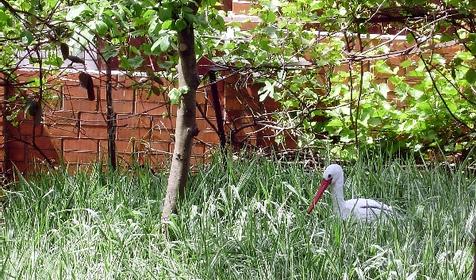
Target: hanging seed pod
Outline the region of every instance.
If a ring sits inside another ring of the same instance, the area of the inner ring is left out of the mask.
[[[25,109],[27,114],[31,116],[35,116],[36,115],[39,108],[39,105],[37,101],[33,99],[27,99],[25,103]]]
[[[36,125],[40,125],[42,121],[43,112],[41,103],[37,102],[37,109],[34,116],[34,124]]]
[[[60,46],[61,53],[64,60],[65,60],[70,56],[69,53],[69,46],[65,43],[61,43]]]
[[[86,88],[88,96],[88,100],[92,101],[95,100],[94,86],[92,78],[88,73],[82,72],[79,75],[79,79],[80,85],[84,88]]]
[[[85,63],[85,61],[81,58],[77,56],[69,55],[68,58],[70,60],[74,63],[86,64]]]

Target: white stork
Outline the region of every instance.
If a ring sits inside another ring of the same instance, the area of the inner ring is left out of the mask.
[[[342,219],[346,219],[350,217],[360,220],[367,221],[372,221],[383,215],[389,214],[393,212],[392,208],[389,206],[380,202],[370,199],[358,198],[356,199],[344,200],[344,193],[343,189],[344,183],[344,176],[342,167],[337,164],[331,164],[325,169],[321,183],[319,188],[310,205],[307,210],[307,213],[310,214],[321,197],[327,188],[331,186],[330,190],[331,192],[334,212],[339,215]]]

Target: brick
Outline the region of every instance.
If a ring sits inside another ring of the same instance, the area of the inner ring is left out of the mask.
[[[168,103],[169,99],[167,95],[167,93],[164,89],[164,92],[156,93],[150,90],[140,89],[135,89],[135,97],[138,103],[139,102],[148,102],[161,104],[162,103]]]
[[[62,139],[45,136],[37,136],[39,137],[35,137],[35,143],[38,148],[43,149],[52,150],[57,149],[61,149],[62,147]],[[28,142],[33,144],[33,138],[31,137],[27,137],[24,139]]]
[[[460,45],[452,45],[454,46],[446,47],[438,49],[437,50],[436,52],[441,54],[445,56],[445,57],[448,56],[450,57],[455,55],[456,53],[457,52],[463,50],[463,47]]]
[[[209,101],[208,96],[208,95],[207,91],[211,91],[210,90],[209,88],[206,92],[205,90],[200,90],[196,92],[196,103],[202,105],[202,104],[211,103],[211,98]]]
[[[157,130],[168,129],[168,130],[173,129],[175,128],[176,118],[177,117],[162,117],[154,116],[152,120],[152,125],[153,129]]]
[[[116,156],[117,159],[120,164],[124,165],[124,163],[130,164],[132,161],[134,157],[133,156],[131,153],[117,153]],[[107,154],[104,154],[104,161],[107,160]]]
[[[415,85],[421,83],[422,79],[421,78],[413,77],[408,77],[404,80],[410,85]]]
[[[146,155],[144,161],[144,163],[147,163],[154,167],[157,166],[163,167],[168,165],[170,161],[170,155],[160,154],[156,154],[152,155]]]
[[[9,156],[9,160],[15,163],[20,162],[21,162],[25,161],[26,155],[26,154],[25,150],[10,150]]]
[[[93,169],[93,165],[90,163],[81,163],[74,161],[76,162],[69,162],[71,163],[67,165],[67,168],[68,174],[73,174],[77,173],[81,171],[86,171],[91,170],[92,167]]]
[[[62,125],[52,125],[50,126],[45,126],[43,135],[47,136],[58,137],[78,137],[79,133],[79,132],[78,128],[74,126]]]
[[[37,135],[41,135],[43,131],[43,125],[34,125],[32,121],[23,121],[19,126],[18,128],[21,135],[32,135],[33,133],[33,127],[35,127],[35,134]]]
[[[190,160],[191,168],[193,168],[199,165],[203,165],[205,161],[205,160],[203,156],[192,156]]]
[[[206,131],[200,131],[196,138],[197,139],[206,143],[213,144],[218,144],[220,141],[218,134],[214,131],[208,130],[204,130]]]
[[[19,172],[23,174],[28,171],[33,169],[32,164],[30,162],[20,161],[14,161],[13,163],[15,167],[14,168],[19,171]]]
[[[119,153],[127,153],[132,151],[133,144],[129,141],[120,140],[116,140],[115,142],[116,146],[116,152]],[[101,140],[99,143],[100,147],[100,151],[106,153],[107,155],[108,149],[108,141],[104,140]]]
[[[132,101],[134,100],[134,90],[131,88],[126,88],[122,89],[112,90],[112,96],[113,100]],[[105,94],[104,95],[105,97]]]
[[[211,127],[207,120],[203,118],[197,118],[196,121],[197,128],[201,131]],[[216,120],[214,119],[209,118],[208,120],[213,124],[216,126]]]
[[[193,156],[198,155],[202,156],[204,154],[205,150],[205,146],[204,144],[199,142],[195,142],[192,147],[192,154]]]
[[[209,105],[208,105],[205,111],[207,119],[208,118],[215,118],[216,116],[213,106]],[[225,113],[224,110],[222,110],[222,114],[224,117]],[[198,113],[197,116],[199,115]]]
[[[152,129],[151,132],[150,139],[153,141],[166,141],[170,142],[172,138],[173,131],[165,129],[157,130],[159,129]]]
[[[117,139],[120,140],[129,140],[133,138],[136,139],[140,139],[147,138],[150,134],[150,129],[146,129],[136,128],[137,129],[124,128],[118,127],[117,132]]]
[[[88,124],[105,124],[106,122],[106,115],[105,113],[95,112],[81,112],[80,115],[80,119],[82,123],[83,124],[87,123]]]
[[[226,98],[224,105],[224,106],[226,109],[227,110],[244,110],[245,106],[242,102],[235,97],[229,97],[231,98]],[[268,97],[267,99],[269,99]]]
[[[252,4],[250,1],[240,1],[234,0],[232,3],[232,10],[234,14],[239,14],[248,15]]]
[[[64,75],[61,79],[66,86],[74,86],[78,85],[79,87],[79,73],[74,73],[74,72],[72,73],[68,73],[65,77]]]
[[[112,89],[112,100],[115,101],[133,101],[134,99],[134,91],[132,88],[128,88],[118,87]],[[101,92],[99,99],[106,101],[106,88],[105,86],[100,88]]]
[[[170,149],[170,143],[166,141],[153,141],[149,143],[151,151],[151,152],[156,153],[164,153],[164,152],[168,154],[170,152],[169,147]]]
[[[403,56],[397,56],[395,57],[391,57],[386,60],[387,64],[388,65],[392,68],[396,66],[400,66],[400,65],[405,59],[405,57]]]
[[[60,158],[60,153],[57,151],[53,149],[41,149],[41,153],[36,149],[34,147],[30,147],[28,148],[27,157],[27,161],[35,161],[35,159],[44,160],[45,160],[45,155],[50,161],[57,162],[58,162]]]
[[[15,161],[23,161],[25,160],[26,148],[26,144],[22,142],[18,141],[8,141],[7,146],[8,151],[10,160]]]
[[[136,106],[135,111],[137,113],[146,113],[149,115],[153,115],[157,116],[166,115],[168,112],[168,108],[166,107],[167,103],[163,103],[143,102],[136,102]]]
[[[33,71],[17,71],[16,74],[18,75],[17,78],[19,82],[26,82],[31,80],[37,77],[37,73]]]
[[[48,115],[45,115],[45,123],[48,124],[61,124],[72,125],[76,125],[78,121],[78,115],[76,112],[70,111],[55,111]]]
[[[71,151],[67,152],[63,152],[63,160],[67,163],[92,163],[98,160],[98,155],[97,151],[93,153],[94,152],[78,152]]]
[[[107,127],[104,123],[104,125],[87,125],[81,126],[81,128],[79,131],[79,138],[90,139],[108,139],[108,136]]]
[[[88,96],[87,89],[82,87],[78,84],[78,85],[67,86],[63,87],[63,95],[65,100],[78,99],[82,99],[87,100]],[[99,88],[98,86],[94,86],[94,92],[97,99],[97,97],[99,92]]]
[[[86,99],[71,99],[69,100],[65,100],[63,108],[65,109],[63,110],[69,110],[77,112],[78,111],[89,112],[93,112],[98,110],[98,106],[97,101],[90,101]]]
[[[179,105],[175,105],[171,104],[172,105],[168,105],[168,116],[172,117],[176,117],[177,116],[178,106]]]
[[[60,93],[52,93],[51,97],[57,97],[55,98],[50,98],[43,101],[48,105],[43,107],[44,114],[48,114],[47,113],[52,111],[61,110],[63,106],[63,101],[62,94]]]
[[[125,75],[119,74],[116,79],[118,86],[119,87],[130,88],[137,84],[137,82],[129,77]]]
[[[119,113],[133,113],[133,102],[131,101],[113,101],[112,104],[114,112]],[[101,102],[99,106],[100,110],[100,111],[105,113],[107,110],[107,105],[105,101],[103,100],[101,100]]]
[[[127,115],[117,115],[117,125],[118,127],[122,127],[135,128],[135,127],[146,128],[150,129],[151,127],[152,116],[142,115],[135,116]]]
[[[64,139],[63,142],[63,151],[65,152],[72,151],[85,153],[86,152],[90,152],[97,153],[98,149],[98,140],[92,139]]]

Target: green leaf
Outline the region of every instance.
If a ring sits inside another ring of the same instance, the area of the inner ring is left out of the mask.
[[[392,69],[388,66],[384,60],[379,60],[381,61],[377,61],[374,65],[374,68],[377,73],[389,74],[393,74],[393,73]]]
[[[472,53],[468,51],[460,51],[462,52],[457,52],[456,56],[455,57],[455,61],[458,58],[464,61],[468,61],[474,59],[474,57]]]
[[[161,26],[161,28],[162,30],[166,30],[171,29],[173,22],[170,18],[169,20],[164,21]]]
[[[339,119],[335,118],[331,120],[325,125],[328,127],[339,127],[343,126],[343,122]]]
[[[416,41],[415,40],[414,36],[410,33],[406,35],[406,41],[411,44],[412,44]]]
[[[275,13],[270,11],[268,11],[264,12],[261,16],[261,19],[266,23],[271,23],[275,21],[276,19],[276,15]]]
[[[154,35],[156,32],[158,24],[158,17],[156,16],[154,16],[150,22],[150,24],[148,30],[148,34],[150,35]]]
[[[154,53],[158,50],[157,49],[158,47],[160,51],[163,52],[167,51],[170,45],[170,39],[168,35],[163,35],[155,42],[154,43],[151,48],[151,52]]]
[[[449,110],[453,113],[455,113],[457,111],[458,107],[452,100],[446,100],[447,105]]]
[[[325,2],[323,1],[311,1],[310,6],[310,11],[320,10],[321,9],[325,7]]]
[[[183,95],[185,95],[189,90],[189,89],[186,85],[185,87],[177,88],[173,88],[168,94],[171,104],[179,104]]]
[[[118,55],[118,51],[117,47],[109,45],[107,45],[102,51],[102,55],[103,55],[105,60],[107,60]]]
[[[95,29],[97,34],[101,36],[105,36],[109,28],[108,27],[106,23],[100,20],[97,20],[95,23]]]
[[[409,67],[410,65],[411,67],[412,61],[408,59],[406,59],[406,60],[400,63],[400,67],[405,68]]]
[[[274,97],[274,93],[275,89],[274,84],[269,81],[265,81],[265,85],[261,88],[259,89],[258,93],[260,102],[264,101],[268,96],[272,98]]]
[[[135,56],[137,57],[129,58],[127,59],[127,63],[130,68],[135,69],[140,68],[138,67],[142,66],[144,59],[143,60],[142,56]]]
[[[384,99],[388,99],[387,98],[388,93],[390,90],[387,84],[386,83],[382,83],[378,85],[377,84],[377,88],[379,92],[384,98]]]
[[[172,18],[172,9],[171,9],[167,7],[160,7],[158,12],[160,20],[164,21],[168,20]]]
[[[421,98],[425,93],[423,91],[412,88],[410,88],[408,92],[411,96],[417,100]]]
[[[179,32],[186,28],[187,26],[187,24],[185,20],[181,18],[175,21],[175,30]]]
[[[11,20],[9,15],[8,15],[2,10],[0,10],[0,23],[2,26],[5,25],[9,24],[10,20]]]
[[[33,34],[29,31],[27,30],[25,30],[21,33],[22,41],[26,43],[31,44],[34,40]]]
[[[470,70],[469,68],[465,75],[465,78],[469,83],[474,84],[476,81],[476,70],[471,68]]]
[[[87,4],[80,4],[82,5],[72,6],[69,12],[67,13],[66,18],[67,21],[71,21],[75,19],[80,16],[83,12],[87,10],[89,8],[85,5]]]
[[[382,119],[379,117],[371,117],[370,119],[369,117],[368,123],[369,125],[374,127],[379,126],[382,124]]]
[[[184,13],[184,16],[183,16],[185,20],[189,23],[193,23],[196,22],[197,18],[195,17],[197,16],[192,13]]]

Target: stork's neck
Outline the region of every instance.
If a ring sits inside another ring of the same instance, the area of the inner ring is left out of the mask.
[[[343,189],[344,183],[344,178],[343,176],[339,176],[333,181],[333,185],[331,190],[331,194],[333,205],[333,209],[335,213],[341,216],[342,216],[344,209],[345,204],[344,201],[344,193]]]

